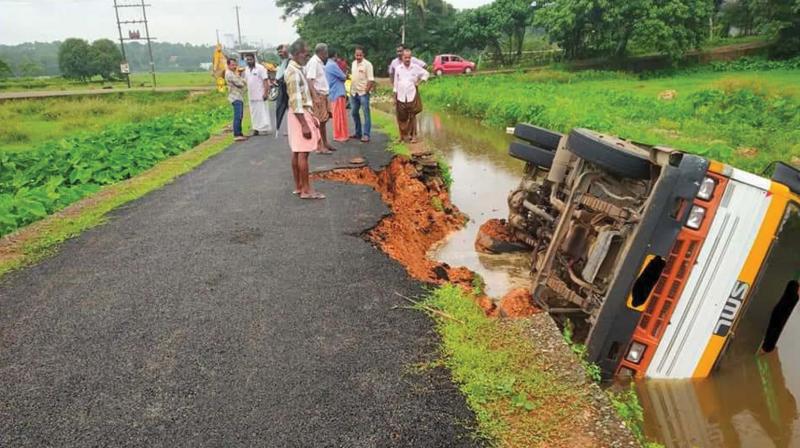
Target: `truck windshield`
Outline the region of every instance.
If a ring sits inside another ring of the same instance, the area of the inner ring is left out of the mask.
[[[723,360],[721,362],[722,368],[745,357],[751,356],[761,348],[771,352],[777,342],[780,349],[780,336],[790,334],[794,337],[800,335],[800,310],[796,309],[798,280],[800,276],[800,209],[796,203],[790,203],[786,210],[782,224],[764,262],[754,291],[747,303]]]

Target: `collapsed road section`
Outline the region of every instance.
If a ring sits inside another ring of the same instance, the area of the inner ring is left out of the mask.
[[[395,157],[387,167],[377,172],[368,167],[336,169],[314,174],[315,178],[370,186],[381,194],[382,199],[390,208],[392,213],[384,218],[373,228],[366,231],[363,236],[405,267],[411,277],[424,282],[436,284],[447,282],[471,287],[475,274],[465,268],[455,267],[429,259],[427,253],[431,246],[464,224],[465,216],[451,203],[437,162],[429,152],[417,152],[409,159]]]

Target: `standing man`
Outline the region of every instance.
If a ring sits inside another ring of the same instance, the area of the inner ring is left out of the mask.
[[[410,49],[405,49],[402,54],[402,63],[395,70],[393,81],[395,97],[396,113],[401,141],[410,140],[411,143],[417,143],[416,115],[422,111],[422,102],[417,88],[420,82],[426,81],[429,76],[428,71],[421,67],[412,63],[412,55]]]
[[[399,44],[396,50],[397,57],[391,61],[388,71],[390,79],[394,85],[394,77],[395,71],[398,66],[402,64],[402,57],[403,51],[409,48],[403,44]],[[426,68],[426,63],[419,59],[412,56],[411,63],[418,66],[422,68]]]
[[[227,68],[225,74],[225,79],[228,89],[228,99],[233,108],[233,125],[234,141],[243,141],[247,139],[243,134],[242,130],[243,110],[243,91],[246,86],[246,82],[239,74],[237,58],[227,58]]]
[[[313,103],[308,83],[302,71],[308,57],[308,51],[304,41],[299,39],[288,48],[293,60],[289,62],[284,75],[289,99],[289,113],[287,120],[289,145],[292,152],[292,169],[295,185],[293,193],[298,195],[302,199],[325,199],[324,195],[313,190],[310,184],[308,160],[309,153],[317,149],[319,137],[318,128],[312,113]]]
[[[277,48],[277,52],[280,58],[280,63],[276,72],[276,80],[279,90],[279,94],[276,103],[276,137],[284,116],[288,107],[288,97],[286,85],[284,81],[285,72],[290,60],[287,44],[280,44]]]
[[[329,52],[329,57],[325,67],[325,74],[330,88],[328,96],[331,104],[333,131],[333,137],[335,141],[343,142],[348,140],[348,129],[346,105],[347,97],[345,86],[346,76],[345,72],[341,68],[337,56],[337,52],[333,50]]]
[[[313,106],[313,113],[319,124],[320,140],[317,152],[321,154],[331,154],[335,149],[330,146],[327,140],[327,123],[331,116],[331,112],[328,98],[329,90],[329,86],[325,72],[325,65],[328,58],[328,46],[324,43],[318,43],[315,47],[315,53],[308,62],[305,68],[305,72],[312,98]]]
[[[356,46],[351,72],[351,104],[352,114],[355,124],[355,134],[349,137],[359,139],[363,142],[370,142],[371,123],[370,104],[370,94],[373,89],[375,84],[373,68],[372,64],[365,58],[364,49],[360,46]],[[363,107],[364,111],[364,124],[363,131],[359,109]]]
[[[268,73],[265,67],[256,63],[255,54],[249,53],[244,57],[247,65],[245,76],[246,76],[251,118],[251,126],[253,130],[253,135],[265,135],[272,131],[271,120],[267,106],[266,100],[268,96],[270,82]]]

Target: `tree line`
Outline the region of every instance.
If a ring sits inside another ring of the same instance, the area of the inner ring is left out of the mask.
[[[393,57],[395,47],[401,40],[402,24],[406,24],[406,43],[425,59],[439,53],[460,52],[473,53],[488,51],[501,63],[511,65],[518,61],[526,41],[532,33],[542,34],[565,53],[567,59],[593,58],[597,57],[624,58],[634,54],[659,53],[676,60],[711,38],[745,34],[760,34],[774,41],[769,54],[780,59],[800,54],[800,0],[498,0],[478,8],[457,10],[444,0],[283,0],[276,0],[286,18],[294,19],[299,36],[312,43],[324,42],[349,52],[357,45],[366,46],[378,70]]]
[[[63,45],[62,40],[53,42],[35,42],[12,45],[0,45],[0,78],[16,76],[22,77],[55,76],[62,74],[59,64],[59,48]],[[152,46],[156,68],[160,71],[195,71],[200,70],[200,64],[210,62],[214,47],[209,45],[197,45],[180,43],[154,42]],[[127,59],[133,72],[140,72],[149,71],[149,57],[146,45],[135,42],[125,44]],[[85,57],[92,58],[91,52]],[[118,42],[113,41],[118,49]]]

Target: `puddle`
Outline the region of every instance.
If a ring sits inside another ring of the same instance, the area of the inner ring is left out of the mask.
[[[792,344],[800,340],[800,306],[789,321],[775,352],[765,356],[748,358],[734,365],[723,366],[712,378],[701,380],[671,381],[641,381],[636,387],[645,412],[645,432],[649,438],[670,447],[800,447],[800,420],[795,397],[800,397],[800,351]],[[501,131],[489,129],[470,119],[437,112],[426,112],[418,116],[421,136],[444,155],[452,168],[454,184],[451,190],[451,201],[471,218],[467,226],[453,234],[432,251],[431,257],[456,266],[465,266],[484,277],[490,297],[498,298],[514,287],[530,285],[527,254],[507,255],[486,255],[475,252],[474,243],[479,226],[490,218],[505,218],[508,212],[506,202],[507,193],[518,185],[523,164],[507,156],[507,147],[512,138]],[[786,242],[800,248],[800,242]]]
[[[508,214],[506,199],[509,192],[519,185],[524,163],[507,156],[507,150],[511,137],[502,132],[483,127],[476,121],[446,114],[425,112],[418,117],[421,137],[444,156],[451,168],[454,182],[450,192],[451,202],[470,218],[467,225],[451,235],[432,250],[431,258],[456,266],[464,266],[481,275],[486,284],[486,292],[490,297],[499,298],[513,288],[530,286],[529,269],[530,257],[528,253],[494,255],[480,254],[475,251],[474,244],[480,225],[492,218],[507,218]]]

